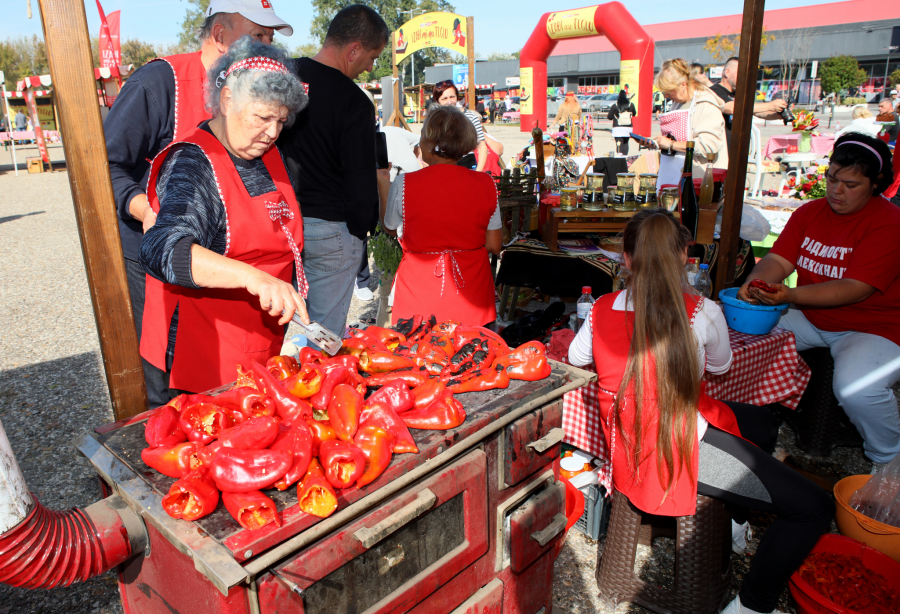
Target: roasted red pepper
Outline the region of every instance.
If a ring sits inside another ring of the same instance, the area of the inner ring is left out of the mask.
[[[267,488],[271,486],[287,472],[292,467],[292,453],[279,450],[249,450],[221,447],[218,452],[211,466],[211,473],[216,485],[220,490],[228,492],[245,492]]]
[[[199,443],[185,442],[170,447],[144,448],[141,452],[141,459],[148,466],[169,477],[176,478],[181,478],[201,464],[196,455],[197,451],[203,447]]]
[[[448,320],[437,324],[431,328],[432,332],[442,334],[452,339],[456,329],[462,325],[459,322]]]
[[[325,378],[324,371],[319,363],[309,362],[303,365],[297,373],[285,379],[282,383],[285,389],[299,399],[305,399],[311,397],[320,390]]]
[[[220,406],[228,406],[239,410],[247,419],[255,417],[274,416],[276,410],[274,402],[258,390],[254,384],[254,388],[247,386],[231,389],[211,398],[213,403]]]
[[[360,488],[372,482],[379,477],[390,464],[395,443],[395,438],[392,433],[374,424],[370,424],[359,429],[354,439],[354,443],[363,453],[365,457],[365,470],[356,482],[356,486]]]
[[[222,431],[219,437],[219,442],[225,447],[244,449],[264,449],[269,447],[275,440],[279,432],[279,422],[273,417],[261,417],[252,419]]]
[[[544,345],[538,341],[530,341],[511,351],[507,358],[508,362],[507,372],[510,378],[515,380],[534,381],[546,378],[550,375],[552,369],[548,362]]]
[[[441,396],[427,408],[423,410],[418,409],[403,413],[401,417],[408,427],[425,430],[446,430],[458,427],[465,421],[466,413],[461,403],[455,399],[449,390],[445,390]]]
[[[355,374],[343,367],[337,367],[326,376],[319,391],[309,399],[314,409],[318,411],[325,411],[331,399],[332,394],[335,387],[340,384],[347,384],[353,386],[357,385]]]
[[[219,492],[210,476],[208,467],[201,467],[190,472],[171,486],[168,494],[163,497],[162,504],[165,511],[173,518],[193,521],[203,517],[213,512],[218,504]]]
[[[423,384],[412,389],[411,392],[414,398],[414,409],[425,409],[441,396],[446,388],[446,384],[443,381],[435,379],[436,380],[429,380]]]
[[[211,466],[219,450],[222,446],[221,442],[217,440],[208,445],[197,450],[195,455],[201,465],[207,467]]]
[[[509,348],[505,340],[496,333],[486,328],[478,326],[460,326],[454,330],[452,338],[454,346],[458,351],[464,345],[476,339],[481,339],[487,341],[497,355],[501,355],[509,352]]]
[[[479,370],[471,377],[462,381],[456,380],[451,378],[447,383],[447,388],[454,393],[459,393],[481,391],[495,389],[504,389],[508,387],[510,382],[510,378],[503,365],[500,364],[495,367],[487,367]]]
[[[270,449],[290,452],[293,456],[293,464],[283,477],[276,482],[274,486],[279,490],[284,490],[301,479],[306,473],[312,458],[312,448],[313,438],[309,426],[304,422],[298,422],[288,426],[282,426],[276,440],[271,444]]]
[[[401,380],[412,386],[418,386],[427,381],[428,377],[425,372],[413,370],[404,370],[375,374],[363,379],[367,387],[374,388],[381,387],[397,380]]]
[[[268,359],[265,366],[279,382],[299,372],[299,366],[297,362],[292,356],[280,355],[276,355]]]
[[[336,493],[326,477],[318,460],[313,459],[306,474],[298,486],[298,506],[305,513],[324,518],[329,516],[336,510],[338,505]]]
[[[450,356],[443,350],[424,341],[419,341],[410,348],[411,357],[419,367],[424,367],[428,373],[435,375],[441,375],[450,363]],[[452,352],[452,344],[450,348]]]
[[[758,279],[753,279],[749,284],[749,288],[755,288],[764,292],[769,293],[774,293],[778,291],[778,288]]]
[[[301,366],[310,363],[317,363],[322,362],[325,358],[324,353],[307,346],[300,348],[298,361]]]
[[[379,351],[366,349],[359,357],[359,364],[361,370],[371,374],[390,372],[402,369],[416,367],[415,363],[409,358],[397,355],[387,351]]]
[[[392,410],[397,413],[407,411],[413,408],[415,403],[415,398],[410,389],[410,387],[404,380],[395,380],[384,386],[379,390],[371,395],[367,401],[377,402],[381,401],[385,401]]]
[[[187,440],[187,436],[180,426],[179,413],[175,408],[169,405],[165,405],[156,409],[153,414],[147,421],[145,427],[145,438],[150,447],[166,446],[170,447]]]
[[[363,402],[362,396],[351,386],[344,384],[339,384],[334,389],[327,410],[329,421],[338,438],[345,442],[352,442],[359,424],[359,416]]]
[[[337,355],[347,355],[358,356],[367,349],[366,343],[361,339],[353,337],[342,340],[342,346]]]
[[[180,394],[174,398],[169,401],[166,405],[172,407],[176,412],[180,413],[184,408],[185,402],[189,395],[185,394]]]
[[[311,419],[306,421],[312,436],[312,448],[311,453],[314,458],[318,456],[320,444],[325,441],[337,439],[337,436],[329,421],[322,421]]]
[[[365,471],[366,459],[362,450],[351,442],[332,440],[321,444],[318,458],[322,465],[326,478],[335,489],[342,489],[352,487]]]
[[[232,388],[250,387],[256,389],[256,383],[250,371],[245,371],[243,365],[239,364],[237,366],[236,364],[237,376],[235,383]]]
[[[392,407],[389,401],[383,398],[374,400],[370,399],[364,404],[360,419],[360,427],[371,425],[378,426],[392,433],[395,438],[394,453],[418,453],[418,449],[405,423]]]
[[[358,356],[352,355],[339,355],[334,357],[327,359],[321,363],[323,370],[326,375],[338,367],[343,367],[352,372],[357,372],[359,369],[359,361]]]
[[[233,420],[231,413],[216,405],[209,403],[199,403],[185,408],[180,414],[180,426],[187,436],[189,441],[207,445],[216,439],[222,431],[232,426]]]
[[[421,326],[423,318],[421,315],[415,315],[408,319],[398,318],[396,323],[393,327],[395,330],[409,338],[409,336]]]
[[[245,530],[257,530],[271,523],[279,527],[284,523],[278,511],[275,502],[259,490],[244,492],[226,492],[222,494],[223,503],[230,514]]]
[[[254,361],[251,366],[251,370],[259,388],[266,396],[274,401],[278,415],[286,422],[291,422],[299,420],[305,420],[312,417],[312,409],[309,404],[290,393],[277,381],[265,367]]]
[[[411,333],[406,336],[410,344],[424,339],[426,335],[430,333],[432,328],[438,324],[435,317],[433,314],[426,318],[423,318],[420,326],[414,329]]]
[[[348,332],[351,337],[358,339],[364,342],[367,348],[368,349],[378,351],[388,351],[387,346],[375,337],[363,330],[352,328]]]
[[[404,335],[393,330],[372,325],[365,328],[365,332],[373,336],[383,343],[387,348],[389,350],[393,351],[399,344],[404,344],[408,341]]]
[[[453,346],[452,339],[447,335],[442,333],[436,332],[432,330],[424,337],[423,341],[444,352],[448,357],[455,353],[455,350]]]

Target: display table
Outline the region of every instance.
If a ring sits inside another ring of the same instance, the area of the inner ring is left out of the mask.
[[[520,112],[514,112],[510,111],[512,112],[507,112],[503,113],[502,118],[503,122],[510,122],[516,120],[520,120]]]
[[[763,152],[763,158],[771,158],[772,155],[787,151],[790,146],[798,146],[799,138],[799,134],[793,133],[794,134],[778,135],[771,136],[767,143]],[[810,153],[816,154],[816,157],[822,157],[833,150],[835,139],[834,135],[819,135],[811,137],[811,149]]]
[[[600,211],[590,211],[579,208],[574,210],[563,210],[558,207],[550,207],[547,222],[542,237],[544,242],[549,249],[554,252],[558,251],[558,233],[583,233],[616,234],[622,231],[629,220],[635,215],[638,211],[620,211],[610,208],[605,208]],[[677,211],[672,214],[680,220],[680,215]]]
[[[798,354],[793,333],[777,327],[767,335],[748,335],[729,330],[729,337],[733,355],[733,363],[729,371],[722,375],[705,374],[705,392],[713,398],[762,406],[772,403],[778,403],[795,410],[808,384],[811,373],[809,368]],[[600,427],[599,388],[596,381],[564,395],[563,424],[566,434],[564,441],[601,458],[606,458],[605,447]],[[595,368],[591,365],[583,369],[594,372]]]

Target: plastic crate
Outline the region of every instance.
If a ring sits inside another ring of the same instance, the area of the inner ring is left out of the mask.
[[[599,485],[593,484],[579,489],[585,497],[585,511],[579,520],[574,524],[575,528],[596,542],[606,532],[609,518],[610,507],[605,497],[605,488]]]

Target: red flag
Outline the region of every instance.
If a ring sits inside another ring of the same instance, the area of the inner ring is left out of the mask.
[[[117,67],[121,65],[120,36],[120,11],[115,11],[107,16],[107,20],[109,31],[110,47],[111,45],[114,61],[114,65]]]
[[[110,14],[109,18],[105,15],[99,0],[96,1],[101,23],[99,39],[99,49],[100,63],[101,67],[118,67],[120,64],[119,51],[119,11]],[[113,24],[116,28],[113,34]]]

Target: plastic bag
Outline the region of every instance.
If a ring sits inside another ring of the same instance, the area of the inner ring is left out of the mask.
[[[743,202],[740,232],[740,238],[749,241],[763,241],[770,233],[771,227],[767,219],[755,208]],[[717,214],[715,228],[716,238],[720,237],[723,214],[723,208],[720,207]]]
[[[852,508],[868,517],[881,523],[900,528],[900,454],[889,463],[883,466],[879,466],[876,472],[865,485],[855,492],[851,497],[849,503]]]

